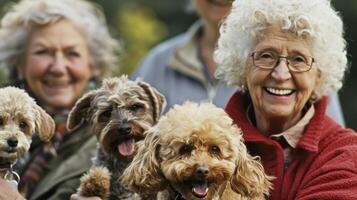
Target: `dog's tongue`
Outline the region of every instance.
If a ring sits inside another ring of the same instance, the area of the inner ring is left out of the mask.
[[[205,197],[207,195],[208,191],[207,183],[203,183],[201,184],[197,184],[193,186],[192,191],[196,196],[201,197]]]
[[[123,156],[129,156],[133,154],[134,152],[135,140],[133,139],[127,139],[129,140],[125,140],[118,145],[118,149],[119,153]]]

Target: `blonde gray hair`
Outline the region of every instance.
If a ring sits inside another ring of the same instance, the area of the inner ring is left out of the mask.
[[[216,72],[217,77],[226,81],[230,85],[246,86],[246,62],[257,41],[258,38],[264,29],[273,24],[278,24],[284,30],[288,30],[294,33],[299,37],[311,40],[313,56],[318,64],[321,75],[321,82],[316,86],[315,91],[318,98],[331,92],[336,91],[342,87],[342,81],[347,68],[346,43],[343,37],[343,23],[339,15],[332,7],[329,0],[238,0],[233,3],[231,11],[220,28],[220,37],[214,55],[215,60],[218,64],[218,68]]]
[[[64,19],[69,21],[78,27],[85,37],[90,53],[91,58],[90,63],[93,70],[97,76],[93,78],[99,79],[110,71],[117,64],[118,60],[117,56],[119,48],[119,44],[109,33],[104,15],[98,6],[87,1],[83,0],[23,0],[16,4],[13,4],[10,10],[3,17],[1,21],[0,34],[1,41],[0,44],[0,60],[1,62],[0,69],[5,69],[7,65],[7,73],[15,73],[12,78],[18,78],[16,72],[15,66],[19,63],[22,56],[25,50],[27,42],[32,29],[37,25],[48,25]]]

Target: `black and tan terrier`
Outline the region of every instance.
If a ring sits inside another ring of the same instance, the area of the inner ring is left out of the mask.
[[[145,82],[139,81],[131,81],[125,76],[120,76],[122,77],[105,79],[102,84],[101,88],[89,92],[79,99],[70,113],[67,123],[67,128],[70,130],[75,128],[86,122],[90,123],[97,138],[98,142],[97,154],[93,161],[93,165],[89,172],[81,178],[81,184],[78,193],[82,196],[98,196],[104,199],[132,199],[139,198],[136,194],[126,189],[118,183],[118,178],[126,167],[131,161],[135,153],[135,143],[144,138],[143,133],[157,122],[166,102],[164,96]]]

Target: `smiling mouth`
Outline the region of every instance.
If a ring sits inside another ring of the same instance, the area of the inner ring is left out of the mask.
[[[281,96],[288,96],[294,93],[295,91],[296,90],[288,89],[281,89],[269,87],[264,87],[264,90],[268,93],[272,95]]]
[[[68,86],[71,82],[72,81],[57,81],[47,80],[49,79],[45,80],[47,79],[43,80],[43,83],[49,87],[64,87]]]

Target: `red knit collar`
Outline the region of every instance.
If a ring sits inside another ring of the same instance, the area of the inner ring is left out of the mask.
[[[242,129],[244,139],[248,142],[258,142],[273,145],[274,141],[260,133],[249,121],[246,116],[246,109],[250,102],[249,98],[245,95],[243,95],[239,92],[236,92],[229,100],[227,104],[225,109],[226,111],[237,125]],[[318,145],[321,138],[323,123],[324,118],[328,100],[327,96],[322,98],[322,99],[314,104],[315,109],[315,113],[313,117],[305,129],[303,137],[300,140],[296,148],[300,148],[309,151],[314,152],[318,152]]]

